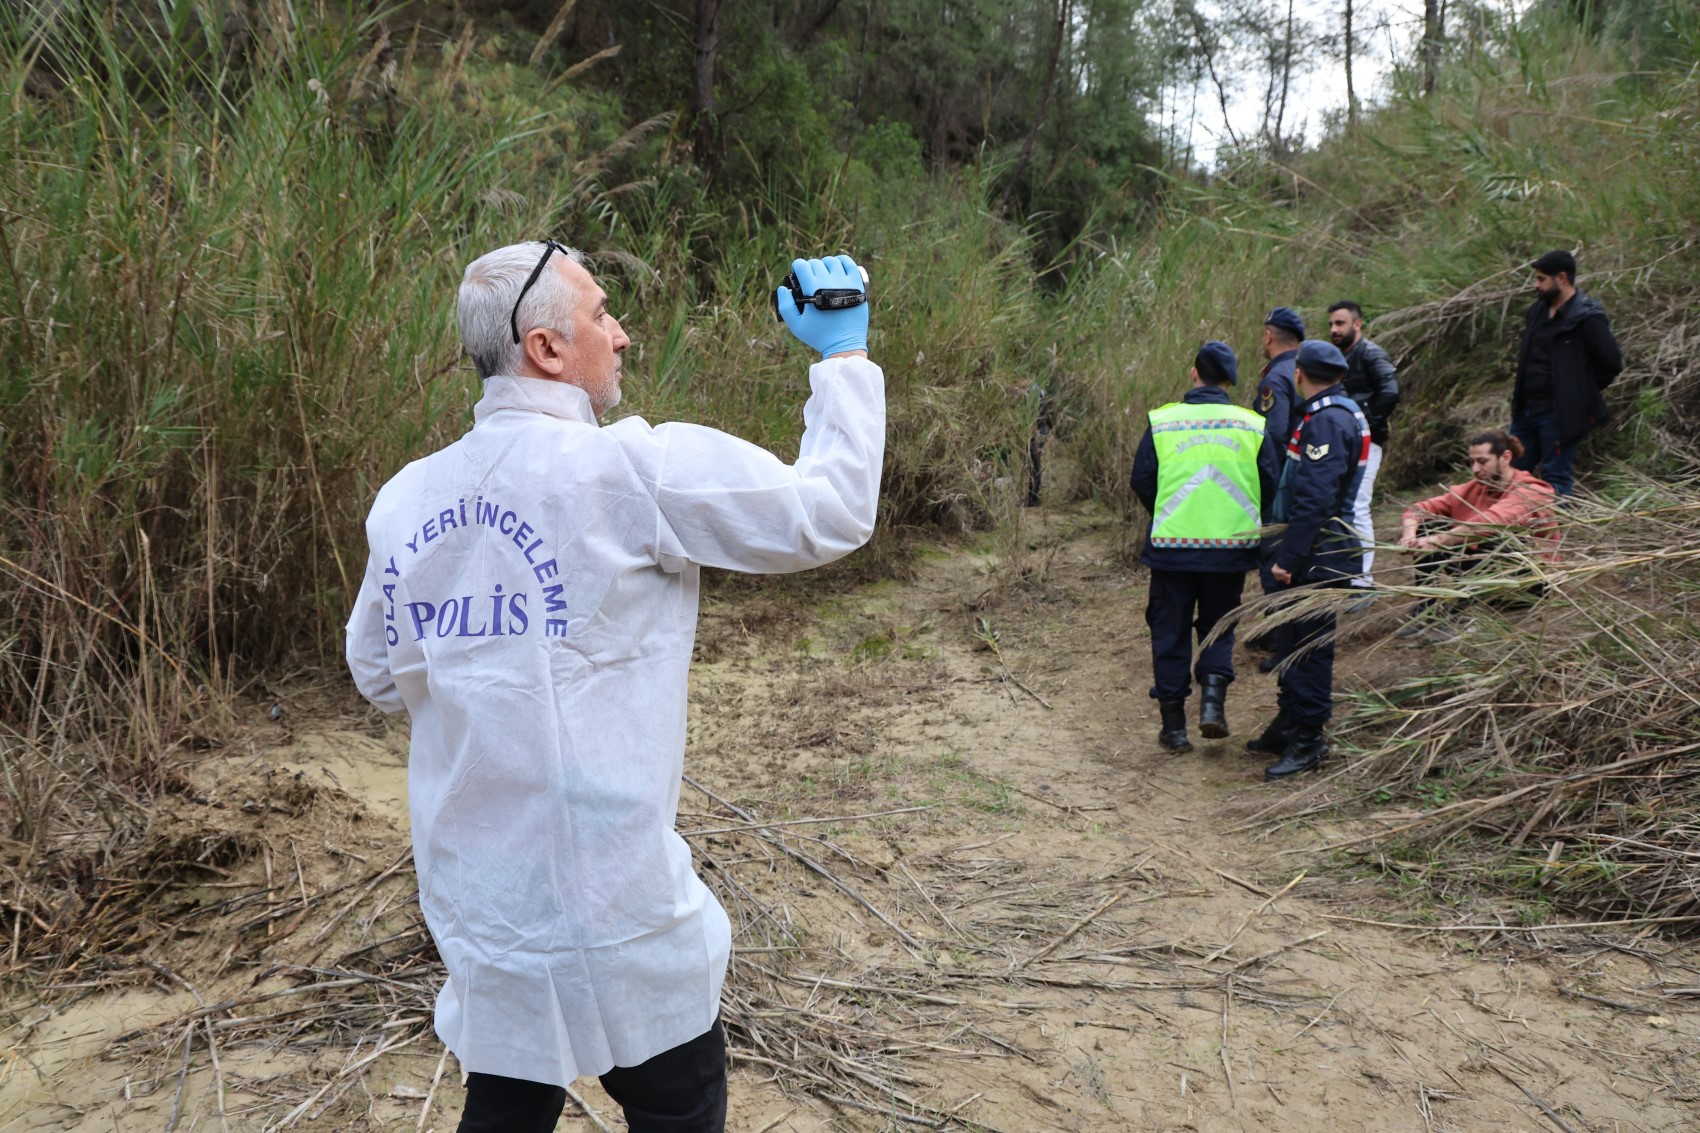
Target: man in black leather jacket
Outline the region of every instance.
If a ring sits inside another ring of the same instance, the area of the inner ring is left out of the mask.
[[[1343,382],[1347,396],[1360,407],[1370,427],[1371,448],[1352,510],[1352,523],[1364,543],[1363,572],[1351,582],[1354,587],[1373,587],[1374,539],[1372,508],[1373,489],[1389,434],[1389,421],[1399,403],[1400,389],[1395,365],[1384,349],[1363,336],[1363,312],[1357,301],[1339,300],[1328,309],[1330,341],[1345,355],[1347,366]]]
[[[1574,492],[1573,468],[1580,439],[1610,416],[1602,393],[1623,369],[1623,360],[1602,304],[1574,286],[1576,261],[1569,251],[1554,250],[1532,263],[1537,299],[1526,316],[1513,395],[1511,433],[1521,441],[1525,450],[1515,467],[1540,474],[1562,498]]]

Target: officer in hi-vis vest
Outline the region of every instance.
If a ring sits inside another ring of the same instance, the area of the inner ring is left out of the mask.
[[[1154,409],[1136,454],[1130,482],[1134,493],[1153,517],[1141,561],[1151,572],[1146,618],[1151,632],[1154,682],[1149,694],[1159,702],[1162,722],[1158,743],[1172,752],[1190,751],[1184,704],[1189,693],[1194,631],[1201,642],[1224,616],[1239,605],[1246,573],[1258,567],[1262,502],[1273,490],[1278,471],[1278,450],[1258,414],[1233,404],[1227,388],[1237,382],[1237,360],[1231,348],[1218,340],[1199,347],[1184,400]],[[1226,687],[1234,679],[1231,629],[1199,654],[1195,674],[1201,687],[1200,731],[1208,739],[1229,735],[1225,712]]]

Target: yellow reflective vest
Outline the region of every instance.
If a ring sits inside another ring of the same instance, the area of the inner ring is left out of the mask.
[[[1233,405],[1177,402],[1162,406],[1148,413],[1153,442],[1158,459],[1158,487],[1149,544],[1157,548],[1238,549],[1258,546],[1261,521],[1261,492],[1257,461],[1264,434],[1264,421],[1253,411]]]

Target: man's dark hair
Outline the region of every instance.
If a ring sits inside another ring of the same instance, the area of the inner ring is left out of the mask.
[[[1495,429],[1481,432],[1471,437],[1468,446],[1489,445],[1492,455],[1498,456],[1510,451],[1514,458],[1521,458],[1526,450],[1519,439],[1505,430]]]
[[[1565,250],[1552,250],[1535,259],[1531,266],[1536,271],[1549,276],[1556,276],[1562,273],[1567,276],[1571,284],[1575,285],[1576,275],[1576,262],[1573,254]]]
[[[1342,310],[1349,310],[1357,318],[1361,320],[1363,316],[1362,308],[1357,302],[1350,300],[1341,300],[1334,303],[1327,309],[1329,314]]]
[[[1297,346],[1303,341],[1302,336],[1280,326],[1266,323],[1265,325],[1272,333],[1276,342]]]

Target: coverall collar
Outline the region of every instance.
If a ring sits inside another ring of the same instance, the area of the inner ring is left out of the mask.
[[[490,414],[509,409],[540,413],[556,418],[596,425],[596,419],[588,394],[579,387],[563,382],[516,376],[492,376],[484,381],[484,394],[474,407],[475,422],[481,422]]]
[[[1183,396],[1183,402],[1191,404],[1208,403],[1231,404],[1232,398],[1226,389],[1209,386],[1199,386],[1188,389]]]

